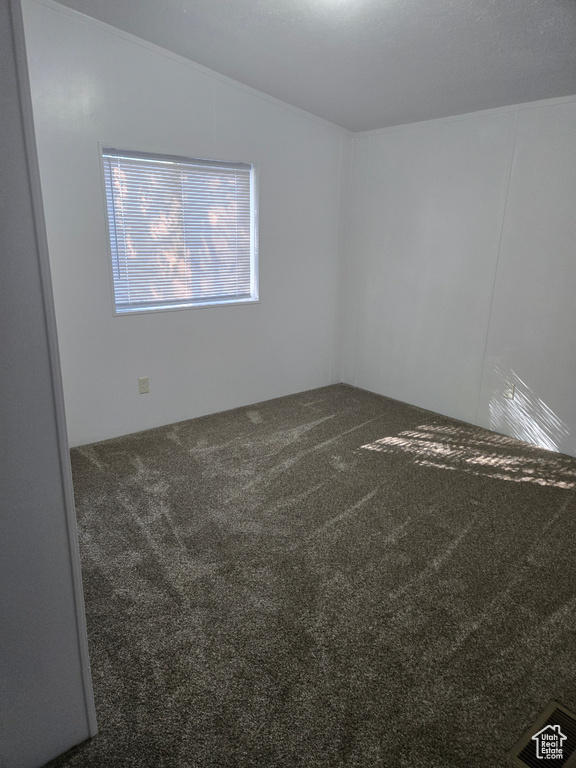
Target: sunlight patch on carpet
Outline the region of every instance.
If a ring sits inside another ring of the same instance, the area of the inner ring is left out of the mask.
[[[440,426],[425,423],[414,430],[406,430],[395,436],[384,437],[362,446],[366,450],[391,453],[398,451],[412,455],[417,465],[465,472],[479,476],[487,476],[502,480],[571,489],[576,486],[576,472],[570,459],[560,454],[542,455],[541,451],[519,444],[516,440],[500,435],[487,434],[472,426]]]

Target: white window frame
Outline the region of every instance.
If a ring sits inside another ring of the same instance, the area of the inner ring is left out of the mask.
[[[186,157],[174,155],[113,148],[110,144],[99,143],[98,147],[101,167],[104,205],[105,209],[104,213],[106,224],[107,244],[113,315],[122,317],[140,314],[192,309],[237,306],[259,303],[258,244],[258,196],[257,169],[254,163],[233,162]],[[222,298],[207,298],[203,300],[184,300],[177,303],[166,301],[144,306],[118,307],[114,270],[117,263],[109,214],[109,197],[107,191],[105,163],[105,155],[117,155],[132,159],[168,163],[229,169],[241,169],[249,171],[250,179],[250,292],[249,296]]]

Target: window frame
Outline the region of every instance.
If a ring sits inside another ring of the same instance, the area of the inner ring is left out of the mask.
[[[235,307],[260,303],[259,287],[259,241],[258,218],[258,167],[255,163],[214,158],[195,158],[181,155],[122,148],[113,143],[98,141],[98,154],[100,168],[106,243],[108,256],[108,269],[113,317],[124,317],[142,314],[213,308]],[[229,168],[240,167],[250,168],[250,274],[251,294],[249,298],[199,301],[174,305],[161,305],[148,307],[121,309],[117,307],[114,273],[114,256],[112,244],[112,236],[108,211],[108,199],[106,187],[105,164],[104,155],[108,152],[126,156],[127,158],[155,160],[171,162]]]

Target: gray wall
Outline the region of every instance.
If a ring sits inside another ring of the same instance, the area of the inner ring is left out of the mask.
[[[343,381],[555,450],[576,456],[576,415],[572,383],[575,379],[576,279],[576,98],[567,98],[355,135],[344,328],[342,377]],[[514,401],[502,397],[507,382],[516,386]]]
[[[23,68],[25,64],[18,3],[14,3],[15,36],[13,36],[9,1],[0,0],[0,169],[0,339],[2,355],[0,370],[0,710],[0,767],[5,768],[29,768],[40,765],[96,731],[89,672],[73,504],[58,365],[36,161],[31,130],[31,107],[25,71],[20,70],[20,88],[15,55]]]

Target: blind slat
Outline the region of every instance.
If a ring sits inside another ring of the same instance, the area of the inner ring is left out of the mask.
[[[106,149],[103,153],[104,176],[111,251],[116,312],[126,312],[192,306],[223,302],[256,300],[257,296],[252,166],[129,153]]]

